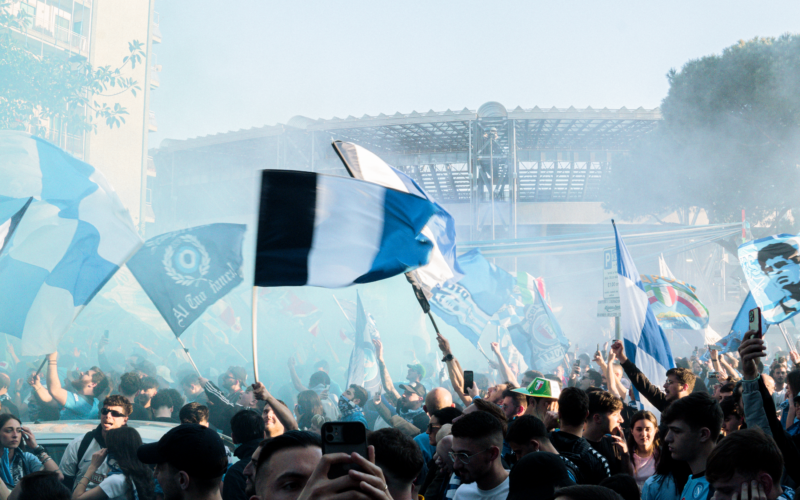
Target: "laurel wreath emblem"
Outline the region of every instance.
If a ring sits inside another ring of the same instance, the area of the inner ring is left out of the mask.
[[[178,284],[186,286],[197,285],[203,281],[207,281],[207,279],[200,277],[196,278],[192,276],[182,274],[176,271],[172,263],[172,258],[174,254],[174,247],[171,245],[166,248],[162,263],[168,276]],[[199,242],[195,236],[189,235],[182,235],[178,239],[192,245],[197,249],[201,256],[201,262],[198,269],[200,276],[205,276],[209,270],[211,260],[203,245]]]

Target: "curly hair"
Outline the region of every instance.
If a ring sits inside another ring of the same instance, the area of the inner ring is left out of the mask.
[[[103,402],[103,407],[110,407],[114,406],[123,408],[123,410],[126,416],[130,416],[133,410],[133,406],[128,399],[121,395],[115,395],[111,395],[105,398]]]

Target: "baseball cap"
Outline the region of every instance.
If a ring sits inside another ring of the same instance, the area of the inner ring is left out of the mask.
[[[412,364],[408,364],[407,367],[419,373],[420,377],[421,378],[425,378],[426,374],[426,370],[424,366],[420,363],[414,363]]]
[[[170,430],[160,438],[159,442],[144,444],[138,448],[137,453],[139,460],[146,464],[168,463],[178,469],[185,472],[191,477],[205,477],[214,478],[222,476],[226,472],[228,463],[226,451],[222,440],[215,431],[197,424],[182,424]]]
[[[418,382],[406,384],[400,384],[399,387],[404,391],[408,391],[416,394],[424,398],[426,395],[426,389],[422,384]]]
[[[545,378],[540,378],[536,377],[526,388],[521,388],[513,389],[513,392],[524,394],[527,396],[553,399],[557,399],[560,395],[560,388],[558,382],[553,381]]]

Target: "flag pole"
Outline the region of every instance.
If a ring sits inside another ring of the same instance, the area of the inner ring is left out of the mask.
[[[782,323],[777,324],[783,335],[785,341],[790,352],[795,352],[795,350],[793,346],[790,342],[786,331]]]
[[[180,337],[176,336],[176,338],[180,344],[184,351],[189,361],[199,376],[202,377],[202,376],[198,368],[190,354],[188,349],[180,338]]]
[[[252,295],[252,313],[251,317],[252,327],[252,345],[253,357],[254,379],[255,384],[259,382],[257,351],[257,311],[258,307],[257,296],[258,293],[257,286],[253,286]]]
[[[355,326],[345,312],[341,304],[336,297],[332,294],[333,299],[334,299],[338,306],[340,310],[346,319],[353,329],[355,331],[356,331],[356,327]]]

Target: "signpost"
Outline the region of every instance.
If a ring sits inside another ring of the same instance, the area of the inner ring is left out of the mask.
[[[605,299],[598,302],[598,317],[615,317],[615,338],[620,341],[620,323],[619,319],[621,311],[619,296],[619,279],[618,275],[616,247],[612,247],[603,249],[603,298]]]

